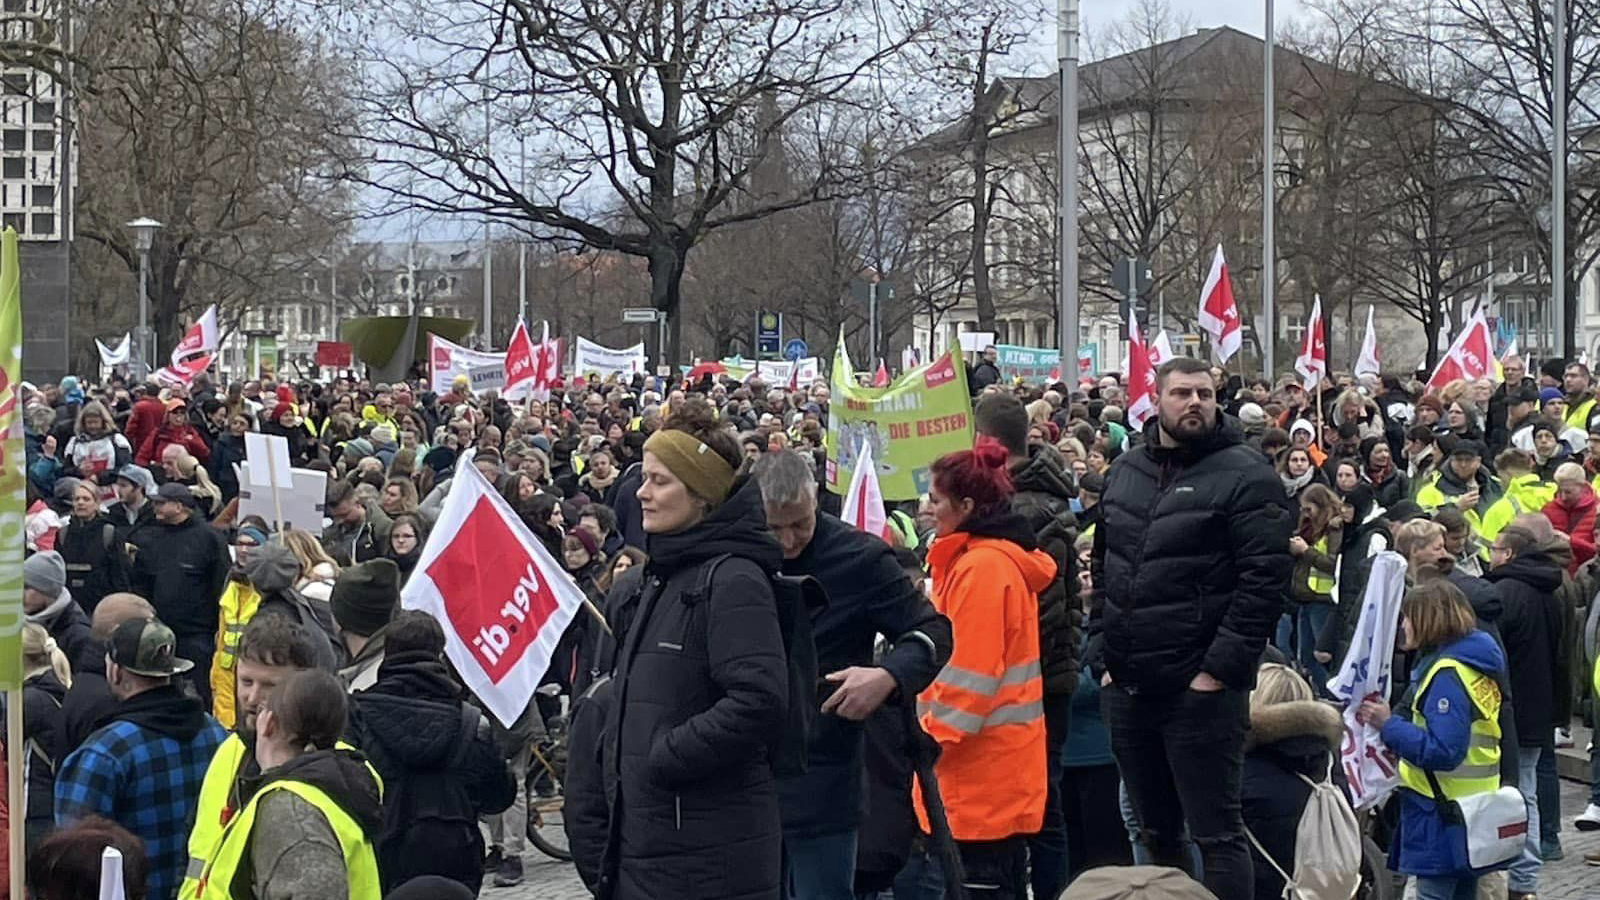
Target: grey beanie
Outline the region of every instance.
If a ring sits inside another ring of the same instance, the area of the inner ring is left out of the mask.
[[[57,596],[66,588],[66,567],[62,556],[56,551],[48,550],[35,553],[23,563],[23,578],[24,586],[48,595],[53,598]]]
[[[289,588],[295,583],[301,572],[299,560],[281,540],[274,539],[248,551],[243,568],[245,576],[258,593],[265,595]]]

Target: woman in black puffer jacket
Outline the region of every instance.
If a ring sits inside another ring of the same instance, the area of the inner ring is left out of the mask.
[[[752,480],[734,481],[741,458],[736,440],[713,419],[709,406],[691,401],[646,442],[640,499],[648,553],[638,606],[617,659],[602,759],[610,806],[610,837],[597,896],[619,900],[695,897],[699,900],[775,900],[779,896],[781,835],[777,792],[768,750],[783,732],[788,694],[788,669],[771,578],[782,562],[782,550],[766,527],[760,489]]]
[[[1246,738],[1241,797],[1242,814],[1246,827],[1272,858],[1269,863],[1253,845],[1254,900],[1280,900],[1285,882],[1273,865],[1293,873],[1298,824],[1312,789],[1300,776],[1319,783],[1330,776],[1329,764],[1338,750],[1343,732],[1343,722],[1333,707],[1313,700],[1310,686],[1291,669],[1272,662],[1261,666],[1250,699],[1250,731]]]

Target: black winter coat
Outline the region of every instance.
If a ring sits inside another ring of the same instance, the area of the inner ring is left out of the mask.
[[[931,683],[951,655],[952,625],[907,577],[886,542],[847,525],[836,518],[819,512],[812,540],[797,558],[783,562],[784,574],[817,578],[828,595],[828,607],[812,617],[819,676],[854,666],[881,666],[896,678],[899,697],[914,697]],[[799,837],[855,830],[862,812],[863,724],[831,715],[818,715],[807,746],[807,772],[779,780],[779,793],[785,832]],[[879,663],[872,662],[875,635],[884,634],[894,645]]]
[[[73,516],[58,534],[56,548],[62,555],[67,571],[67,587],[76,602],[90,615],[103,597],[111,593],[128,591],[129,587],[129,564],[122,544],[117,540],[115,523],[107,516],[102,514],[86,521]]]
[[[26,811],[30,842],[42,839],[53,826],[53,795],[55,772],[72,748],[62,747],[63,704],[67,689],[51,670],[25,680],[23,687],[23,707],[24,737],[32,754],[29,761],[27,784],[28,791]],[[40,828],[40,833],[31,833]]]
[[[732,495],[698,524],[674,534],[649,534],[642,594],[617,661],[603,755],[611,833],[598,896],[605,900],[694,897],[698,900],[775,900],[779,896],[781,837],[776,781],[769,765],[769,747],[782,735],[787,703],[787,665],[771,578],[782,562],[782,551],[766,527],[759,486],[747,479],[735,485]],[[703,597],[697,595],[704,564],[726,553]]]
[[[1079,530],[1069,502],[1076,493],[1061,456],[1052,446],[1031,446],[1027,461],[1010,469],[1015,492],[1011,508],[1025,519],[1039,546],[1057,563],[1057,574],[1049,586],[1039,593],[1040,654],[1045,691],[1047,695],[1070,696],[1075,689],[1081,664],[1077,656],[1081,638],[1081,618],[1078,595],[1077,554],[1073,546]]]
[[[246,462],[246,456],[243,437],[236,437],[228,431],[218,437],[206,466],[213,483],[220,489],[224,504],[239,495],[239,483],[233,464]]]
[[[1329,776],[1329,762],[1338,749],[1344,732],[1340,715],[1328,705],[1313,701],[1294,701],[1252,709],[1242,774],[1241,809],[1245,824],[1279,867],[1293,874],[1298,824],[1312,789],[1299,776],[1321,783]],[[1285,881],[1253,846],[1255,900],[1281,900]]]
[[[1557,724],[1554,713],[1559,643],[1563,632],[1561,608],[1553,595],[1564,579],[1561,565],[1542,552],[1520,554],[1484,576],[1498,590],[1504,606],[1499,625],[1510,672],[1511,689],[1515,698],[1516,722],[1519,744],[1524,747],[1538,746]]]
[[[1490,634],[1508,657],[1499,624],[1505,611],[1501,594],[1491,582],[1453,569],[1445,578],[1461,591],[1474,611],[1478,629]],[[1498,719],[1502,734],[1500,763],[1502,782],[1508,784],[1516,783],[1518,778],[1518,707],[1509,672],[1502,670],[1494,676],[1503,697]],[[1395,670],[1396,681],[1403,677],[1407,680],[1404,685],[1396,684],[1397,693],[1409,693],[1409,665]]]
[[[94,638],[89,617],[76,603],[69,600],[61,609],[45,619],[28,617],[44,627],[68,660],[73,672],[103,672],[105,665],[105,649],[103,644]]]
[[[125,548],[129,545],[138,545],[145,535],[157,528],[152,504],[148,502],[141,506],[137,514],[130,517],[125,504],[120,501],[109,506],[106,512],[115,526],[117,539]]]
[[[218,626],[218,602],[232,566],[222,535],[191,510],[191,516],[181,525],[158,523],[140,535],[132,571],[132,590],[151,602],[159,618],[181,638],[187,636],[214,636]]]
[[[1096,677],[1106,670],[1129,691],[1163,695],[1185,690],[1194,676],[1203,671],[1234,689],[1250,690],[1261,654],[1285,606],[1293,564],[1287,545],[1295,523],[1279,477],[1258,452],[1245,445],[1238,420],[1222,416],[1212,432],[1190,446],[1171,448],[1159,446],[1157,422],[1147,424],[1144,445],[1121,455],[1110,467],[1101,501],[1102,521],[1095,531],[1091,566],[1099,600],[1092,609],[1090,658]]]

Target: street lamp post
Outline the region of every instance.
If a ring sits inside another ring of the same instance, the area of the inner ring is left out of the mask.
[[[162,227],[162,223],[148,217],[141,217],[126,223],[126,227],[133,230],[136,248],[140,255],[139,288],[139,338],[135,345],[138,356],[136,370],[141,378],[149,374],[151,370],[150,362],[154,355],[154,350],[151,346],[149,320],[148,281],[149,255],[156,231]]]

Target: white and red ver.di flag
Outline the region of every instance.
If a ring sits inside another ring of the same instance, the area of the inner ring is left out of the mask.
[[[887,516],[879,482],[876,465],[872,457],[869,443],[863,441],[858,454],[849,487],[841,513],[842,522],[889,541]]]
[[[1128,400],[1127,421],[1135,429],[1140,429],[1157,410],[1157,392],[1155,368],[1151,363],[1150,348],[1144,343],[1134,311],[1130,303],[1128,327],[1128,366],[1126,391]]]
[[[1201,292],[1197,319],[1201,327],[1208,335],[1220,361],[1225,362],[1240,349],[1242,342],[1242,327],[1222,247],[1219,243],[1216,249],[1211,269]]]
[[[401,593],[401,607],[427,612],[444,627],[447,654],[469,689],[509,728],[527,706],[552,659],[558,641],[582,603],[584,595],[472,463],[470,452],[459,462],[451,489],[410,581]]]
[[[1310,391],[1327,378],[1328,371],[1327,352],[1324,327],[1319,295],[1315,295],[1311,315],[1307,323],[1301,351],[1295,362],[1295,369],[1302,377],[1302,385],[1305,390]]]
[[[1494,339],[1481,309],[1470,318],[1452,343],[1427,383],[1428,390],[1437,390],[1457,379],[1472,380],[1495,377]]]

